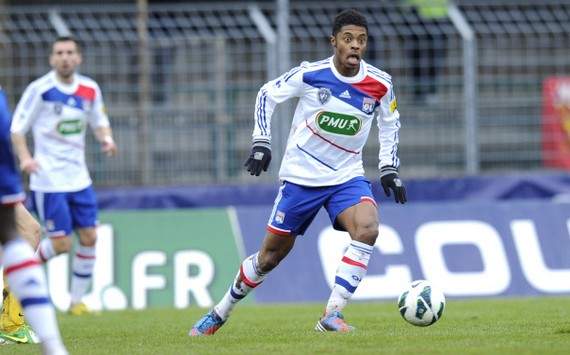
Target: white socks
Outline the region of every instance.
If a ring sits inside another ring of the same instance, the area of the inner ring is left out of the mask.
[[[335,279],[335,283],[326,307],[325,314],[328,314],[334,311],[342,311],[353,294],[366,273],[368,264],[374,247],[357,241],[352,241],[344,255],[338,268]]]
[[[220,302],[214,307],[215,312],[224,320],[228,318],[230,313],[238,302],[246,296],[251,290],[259,285],[264,279],[266,275],[260,272],[258,268],[258,252],[250,256],[243,261],[237,274],[231,286]]]
[[[86,293],[91,283],[95,260],[95,246],[88,247],[79,244],[78,246],[73,259],[72,266],[71,293],[71,304],[76,304],[80,302],[82,298]]]
[[[92,277],[95,261],[95,246],[89,247],[79,244],[73,258],[72,265],[71,292],[71,304],[75,304],[81,302],[82,297],[86,294],[89,287],[92,281]],[[44,238],[40,243],[35,255],[43,262],[46,262],[56,255],[51,238]]]
[[[55,250],[54,250],[51,238],[43,238],[40,243],[36,252],[36,256],[44,263],[56,255]]]
[[[40,339],[42,343],[48,344],[51,349],[65,351],[58,328],[54,309],[50,301],[45,274],[38,259],[34,255],[33,250],[27,242],[21,239],[17,239],[7,243],[3,246],[4,250],[4,271],[11,290],[20,301],[27,320]]]

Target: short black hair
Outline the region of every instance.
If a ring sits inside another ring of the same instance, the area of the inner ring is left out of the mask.
[[[366,17],[356,10],[352,9],[348,9],[342,11],[336,15],[334,19],[332,31],[332,35],[335,36],[340,30],[343,26],[350,25],[354,25],[366,28],[366,32],[368,32],[368,26],[367,22]]]
[[[65,42],[70,41],[75,43],[76,47],[78,52],[81,52],[81,46],[78,40],[74,37],[70,35],[65,35],[61,36],[58,36],[52,43],[52,51],[55,44],[61,42]]]

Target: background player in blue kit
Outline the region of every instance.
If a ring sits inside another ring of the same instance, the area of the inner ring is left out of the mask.
[[[79,315],[89,312],[82,300],[91,282],[95,260],[97,213],[96,197],[85,161],[85,135],[87,124],[92,128],[105,153],[110,156],[116,154],[117,149],[112,136],[109,120],[105,111],[101,91],[97,83],[93,80],[75,72],[82,60],[80,49],[76,40],[71,37],[62,37],[55,40],[52,46],[50,61],[53,70],[30,84],[26,89],[16,108],[11,128],[13,143],[23,171],[30,175],[30,184],[35,209],[43,224],[48,237],[41,241],[38,250],[38,255],[44,262],[59,254],[71,251],[72,242],[71,237],[75,229],[79,235],[79,245],[75,250],[72,266],[70,314]],[[33,130],[34,142],[33,157],[28,149],[25,136],[29,129]]]
[[[246,163],[249,173],[257,176],[268,169],[271,159],[271,139],[270,122],[275,105],[293,97],[299,97],[286,150],[279,173],[282,183],[267,225],[267,233],[259,251],[244,260],[226,295],[214,308],[194,325],[190,332],[191,336],[212,335],[226,322],[233,307],[254,288],[261,284],[269,272],[277,266],[293,247],[296,237],[304,233],[321,207],[325,207],[335,228],[349,233],[352,240],[340,262],[335,279],[335,283],[324,313],[314,328],[319,331],[349,332],[355,329],[346,323],[341,312],[365,275],[367,267],[378,233],[378,213],[369,182],[364,176],[362,154],[374,117],[378,121],[380,143],[379,164],[382,187],[388,196],[393,191],[396,202],[404,204],[406,200],[405,188],[398,176],[399,160],[397,156],[399,117],[391,76],[367,63],[362,58],[367,46],[368,30],[366,18],[355,10],[346,10],[335,16],[330,42],[335,51],[332,57],[313,63],[304,63],[265,85],[259,91],[255,108],[252,152]]]
[[[23,200],[25,196],[21,186],[20,177],[16,170],[15,162],[10,142],[10,115],[4,93],[0,88],[0,241],[3,251],[3,265],[7,280],[12,291],[21,302],[26,318],[41,340],[44,354],[68,354],[62,342],[56,320],[55,311],[49,299],[46,277],[39,261],[35,256],[32,247],[18,235],[16,228],[15,211],[15,206]]]

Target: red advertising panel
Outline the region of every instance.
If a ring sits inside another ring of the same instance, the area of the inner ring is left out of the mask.
[[[543,86],[543,106],[542,129],[542,154],[545,167],[560,168],[570,170],[570,77],[550,77],[545,80]]]

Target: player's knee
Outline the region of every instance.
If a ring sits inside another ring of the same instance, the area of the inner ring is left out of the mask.
[[[65,238],[61,238],[51,239],[51,240],[53,247],[54,250],[56,254],[68,253],[71,249],[72,245],[72,241],[71,237],[63,237]]]
[[[363,225],[358,227],[356,234],[354,239],[369,245],[374,245],[379,234],[378,223],[368,223],[370,224]]]
[[[90,247],[95,246],[97,240],[97,236],[95,228],[89,228],[91,229],[81,230],[79,234],[80,238],[80,244],[83,246]]]
[[[276,251],[273,251],[269,252],[261,252],[258,257],[258,266],[261,272],[266,273],[274,269],[279,263],[281,259]]]

